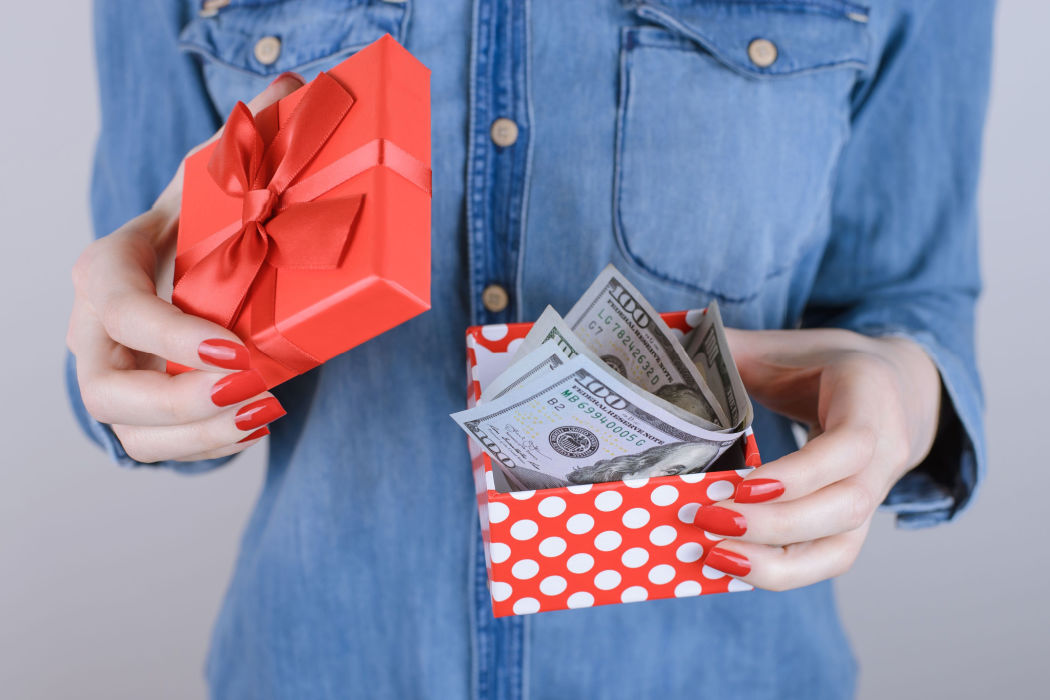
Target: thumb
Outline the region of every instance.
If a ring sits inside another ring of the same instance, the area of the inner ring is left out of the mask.
[[[295,72],[285,72],[278,76],[261,92],[245,104],[253,115],[290,94],[300,87],[304,86],[306,82],[304,78]],[[222,129],[211,139],[213,140],[218,137]]]
[[[180,164],[173,178],[161,193],[154,204],[153,209],[164,212],[171,218],[177,216],[181,200],[185,163],[185,159],[214,142],[223,134],[223,126],[212,136],[189,151]],[[253,116],[270,105],[289,95],[297,89],[305,85],[305,79],[297,73],[285,72],[275,78],[264,90],[248,101],[246,105]]]

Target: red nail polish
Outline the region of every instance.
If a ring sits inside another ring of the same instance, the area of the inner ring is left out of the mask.
[[[716,546],[708,554],[703,563],[706,566],[733,576],[739,577],[746,576],[751,570],[751,566],[748,558],[743,555]]]
[[[286,414],[286,412],[275,397],[268,397],[242,407],[235,416],[236,427],[241,430],[253,430],[270,423]]]
[[[245,400],[263,392],[266,388],[263,378],[256,370],[250,369],[228,375],[217,381],[213,386],[211,393],[211,400],[218,406],[228,406]]]
[[[694,517],[693,524],[706,531],[723,536],[737,536],[742,535],[747,531],[746,519],[739,513],[720,506],[706,506],[698,509]]]
[[[270,84],[271,86],[275,84],[285,78],[292,78],[298,81],[302,85],[306,85],[306,80],[299,74],[293,71],[286,71],[277,76]]]
[[[774,479],[753,478],[742,481],[737,488],[733,500],[738,503],[759,503],[775,499],[784,493],[785,489],[783,484],[779,481]]]
[[[240,344],[223,339],[209,339],[200,343],[198,347],[198,355],[203,362],[226,369],[239,370],[249,369],[250,365],[249,353],[246,347]]]
[[[240,443],[244,443],[259,439],[269,434],[270,432],[267,426],[259,429],[242,439],[237,442]]]

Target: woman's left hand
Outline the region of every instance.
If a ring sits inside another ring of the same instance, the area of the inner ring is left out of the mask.
[[[844,573],[852,566],[868,533],[873,514],[894,484],[928,454],[937,430],[941,390],[939,372],[923,349],[905,338],[873,338],[838,329],[767,331],[727,330],[730,347],[751,397],[774,411],[811,427],[809,442],[798,451],[759,467],[740,484],[732,500],[699,509],[694,523],[706,531],[726,539],[708,552],[703,563],[763,589],[783,590],[804,586]]]

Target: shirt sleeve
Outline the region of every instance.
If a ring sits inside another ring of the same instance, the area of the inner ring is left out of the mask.
[[[978,260],[976,198],[982,133],[988,92],[994,2],[981,0],[966,3],[966,11],[945,0],[923,4],[922,13],[902,12],[889,18],[872,9],[873,45],[884,47],[853,94],[852,133],[840,157],[832,205],[832,233],[802,325],[846,328],[871,336],[904,336],[921,345],[939,369],[943,388],[939,429],[930,455],[896,484],[882,506],[896,513],[898,527],[923,527],[951,519],[970,502],[985,469],[982,395],[974,353],[974,310],[981,283]]]
[[[149,208],[176,171],[184,153],[216,131],[220,121],[209,100],[198,64],[177,48],[177,37],[194,3],[163,0],[141,0],[134,2],[95,0],[93,16],[101,117],[101,127],[96,147],[90,197],[95,238],[102,237]],[[75,359],[69,355],[65,372],[68,391],[78,422],[92,440],[101,445],[120,466],[141,466],[127,455],[109,426],[95,421],[86,410],[81,399],[75,371]],[[214,460],[199,462],[162,462],[148,466],[167,466],[183,472],[199,472],[218,466],[227,460]]]

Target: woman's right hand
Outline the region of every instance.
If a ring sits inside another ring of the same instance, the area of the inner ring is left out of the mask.
[[[76,358],[77,377],[84,406],[97,421],[108,423],[130,457],[141,462],[206,460],[234,454],[253,444],[269,432],[265,426],[285,413],[276,398],[266,390],[261,376],[249,366],[248,350],[232,331],[201,318],[184,313],[170,303],[170,289],[157,289],[164,279],[170,285],[182,188],[182,166],[150,210],[88,246],[75,263],[72,273],[75,295],[66,342]],[[303,80],[294,74],[284,74],[247,104],[253,114],[302,86]],[[167,359],[195,370],[172,376],[164,371]]]

